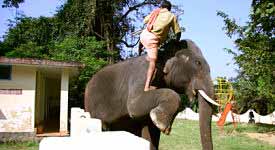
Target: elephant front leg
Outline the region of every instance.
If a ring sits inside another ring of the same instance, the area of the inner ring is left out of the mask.
[[[157,150],[159,145],[160,135],[160,131],[152,122],[148,117],[148,121],[147,122],[142,128],[141,134],[142,138],[143,138],[147,140],[151,143],[150,146],[150,150]]]
[[[172,90],[168,89],[156,89],[158,90],[154,90],[146,92],[145,92],[136,98],[132,99],[129,100],[127,106],[128,104],[128,110],[130,117],[135,119],[150,115],[150,117],[155,126],[156,126],[160,129],[159,130],[166,134],[169,134],[171,129],[172,123],[179,108],[180,104],[180,98],[178,94]]]
[[[160,131],[167,135],[169,135],[171,130],[172,123],[173,117],[172,118],[169,113],[168,115],[164,110],[160,110],[157,106],[157,108],[152,109],[150,113],[150,117],[155,126],[159,128]]]

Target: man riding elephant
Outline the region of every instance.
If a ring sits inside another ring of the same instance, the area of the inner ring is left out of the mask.
[[[176,16],[172,13],[170,12],[171,8],[171,3],[168,1],[164,0],[161,5],[160,8],[156,9],[147,16],[145,18],[143,23],[147,23],[147,27],[143,30],[140,36],[140,39],[141,43],[139,47],[140,52],[142,48],[142,44],[147,50],[147,56],[148,54],[147,60],[149,61],[149,65],[147,73],[147,77],[144,89],[144,91],[149,91],[150,89],[154,89],[154,87],[150,86],[151,79],[153,74],[155,71],[155,67],[157,59],[159,45],[165,41],[166,41],[170,28],[172,28],[177,37],[178,42],[181,36],[181,32]]]

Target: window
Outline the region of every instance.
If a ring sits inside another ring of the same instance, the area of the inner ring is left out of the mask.
[[[0,65],[0,80],[11,80],[11,73],[12,67],[9,65]]]

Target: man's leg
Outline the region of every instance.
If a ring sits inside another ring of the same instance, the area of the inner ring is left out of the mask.
[[[147,73],[147,79],[146,79],[144,91],[149,91],[150,89],[150,83],[152,79],[152,77],[155,71],[156,62],[157,58],[157,47],[150,49],[150,52],[148,52],[147,60],[149,61],[149,65]]]
[[[151,59],[149,61],[149,65],[147,73],[147,77],[145,85],[144,91],[149,91],[150,89],[150,85],[151,79],[155,70],[155,59],[148,58]]]

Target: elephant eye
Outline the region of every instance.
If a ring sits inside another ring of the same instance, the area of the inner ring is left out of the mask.
[[[201,62],[200,61],[196,61],[194,62],[198,65],[201,65]]]

